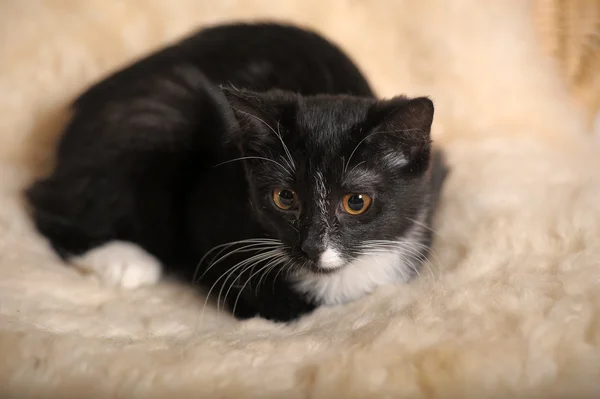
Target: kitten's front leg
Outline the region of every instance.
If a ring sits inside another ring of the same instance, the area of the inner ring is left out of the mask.
[[[85,273],[92,274],[108,285],[129,289],[155,284],[159,281],[161,273],[161,264],[156,258],[137,245],[129,242],[121,241],[111,241],[105,244],[90,250],[81,255],[67,258],[68,263]]]
[[[259,316],[273,321],[282,322],[292,321],[304,315],[311,313],[316,307],[314,303],[304,296],[294,291],[289,282],[285,279],[280,277],[274,281],[269,279],[262,284],[256,292],[256,285],[250,287],[249,283],[243,290],[227,298],[228,304],[237,318],[244,319]]]

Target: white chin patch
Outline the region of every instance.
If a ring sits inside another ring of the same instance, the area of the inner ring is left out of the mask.
[[[321,268],[326,269],[336,269],[341,267],[344,265],[344,261],[340,255],[339,252],[332,248],[328,247],[321,255],[319,264]]]
[[[422,260],[420,255],[415,255],[416,250],[421,248],[426,227],[425,222],[428,212],[425,208],[418,217],[416,222],[406,233],[403,237],[397,237],[398,245],[391,247],[384,251],[365,252],[347,264],[342,259],[339,252],[329,247],[321,256],[320,265],[323,269],[329,269],[334,272],[328,274],[307,272],[298,275],[295,286],[300,292],[304,293],[321,305],[331,305],[342,304],[359,298],[370,293],[378,287],[383,285],[408,282],[413,276]]]

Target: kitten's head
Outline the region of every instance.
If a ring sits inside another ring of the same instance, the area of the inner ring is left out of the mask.
[[[239,125],[232,136],[241,149],[245,162],[253,209],[257,218],[272,236],[280,239],[287,247],[289,260],[298,268],[317,274],[329,274],[338,272],[361,256],[382,249],[381,243],[402,240],[428,205],[428,169],[430,161],[430,131],[434,109],[431,101],[424,97],[413,99],[398,97],[383,101],[369,98],[323,95],[306,97],[281,91],[258,93],[225,89]]]

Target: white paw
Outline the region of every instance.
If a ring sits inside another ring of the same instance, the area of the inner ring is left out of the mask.
[[[96,276],[102,281],[108,284],[128,289],[133,289],[142,286],[155,284],[159,281],[161,273],[161,264],[157,259],[135,244],[121,241],[111,241],[99,247],[97,247],[83,254],[69,259],[69,263],[86,273],[90,273]]]

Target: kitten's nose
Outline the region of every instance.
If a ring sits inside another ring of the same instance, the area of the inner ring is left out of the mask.
[[[310,240],[305,240],[301,246],[302,251],[313,261],[318,261],[320,256],[324,251],[324,247],[321,242],[317,242]]]

